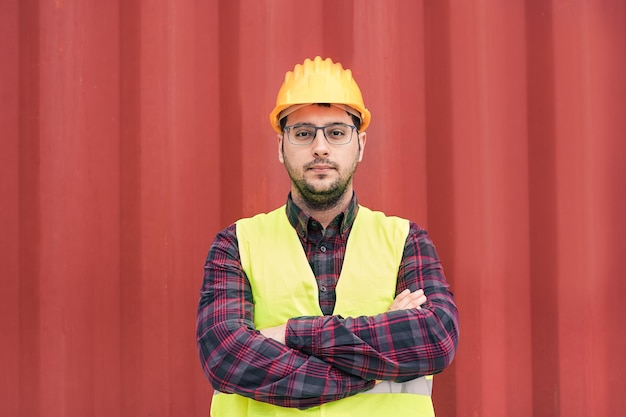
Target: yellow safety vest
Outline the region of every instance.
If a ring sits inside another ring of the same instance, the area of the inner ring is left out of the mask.
[[[255,325],[258,330],[282,324],[292,317],[322,315],[319,304],[317,283],[296,232],[289,222],[283,207],[266,214],[237,221],[237,235],[242,266],[251,284],[255,307]],[[385,312],[395,298],[397,274],[409,228],[408,220],[387,216],[360,206],[348,240],[344,262],[336,290],[335,314],[345,317],[370,316]],[[379,382],[372,390],[339,400],[303,410],[272,405],[238,395],[216,392],[212,400],[211,417],[351,417],[374,417],[389,416],[434,417],[431,397],[433,376],[426,376],[405,383]]]

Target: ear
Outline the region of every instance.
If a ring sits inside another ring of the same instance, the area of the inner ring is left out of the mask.
[[[278,142],[277,140],[278,148],[278,158],[279,162],[284,164],[283,149],[283,136],[282,134],[278,134],[277,136]]]
[[[362,161],[365,147],[367,138],[367,136],[365,132],[360,132],[358,136],[358,140],[360,145],[359,158],[359,162],[361,162]]]

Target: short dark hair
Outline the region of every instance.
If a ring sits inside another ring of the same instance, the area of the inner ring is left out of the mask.
[[[353,123],[356,127],[357,131],[361,130],[360,129],[361,123],[361,119],[355,115],[348,112],[345,112],[351,116]],[[280,119],[279,123],[281,131],[285,128],[287,121],[288,115]],[[332,104],[326,103],[315,103],[319,106],[330,107],[331,105]]]

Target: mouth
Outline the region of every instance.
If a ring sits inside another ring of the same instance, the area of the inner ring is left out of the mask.
[[[318,173],[324,173],[336,169],[335,165],[326,161],[321,161],[317,160],[319,161],[313,161],[305,167],[307,171],[310,171]]]
[[[309,167],[307,170],[310,174],[319,179],[326,178],[332,175],[332,173],[335,169],[335,168],[329,165],[316,165]]]
[[[308,170],[317,171],[324,171],[333,170],[334,168],[333,166],[327,165],[314,165],[310,167],[309,166]]]

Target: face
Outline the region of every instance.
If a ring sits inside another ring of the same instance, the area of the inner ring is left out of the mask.
[[[367,134],[354,132],[351,143],[343,145],[332,145],[327,142],[322,131],[317,129],[316,136],[312,143],[307,145],[294,145],[290,143],[285,134],[278,135],[278,153],[279,161],[284,164],[292,182],[292,196],[296,202],[304,203],[311,209],[322,210],[334,207],[352,197],[352,179],[358,164],[362,160]],[[353,125],[352,119],[345,110],[333,106],[329,107],[317,105],[311,105],[302,108],[288,115],[287,126],[299,123],[307,123],[317,126],[323,126],[339,122]]]

